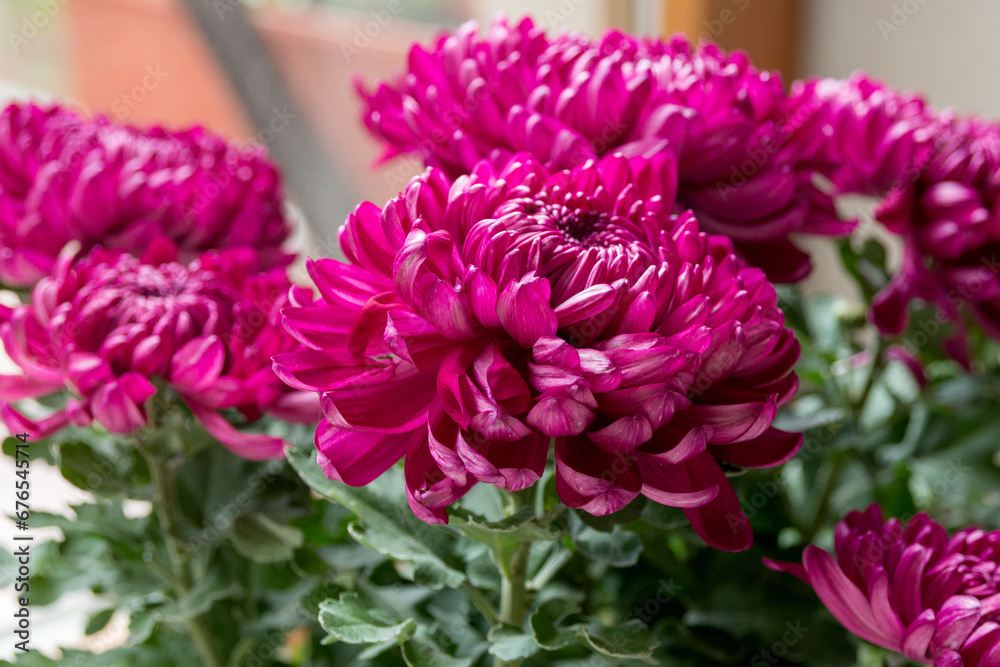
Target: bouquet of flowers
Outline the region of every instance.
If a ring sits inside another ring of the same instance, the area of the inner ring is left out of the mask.
[[[63,538],[37,547],[33,605],[83,587],[105,602],[86,630],[98,638],[127,625],[116,648],[62,651],[74,664],[451,666],[586,665],[900,665],[907,661],[944,667],[1000,666],[1000,355],[1000,124],[941,110],[865,76],[791,83],[715,46],[608,33],[597,40],[498,17],[483,33],[473,22],[412,51],[402,77],[359,89],[365,126],[385,145],[385,159],[414,154],[427,168],[384,206],[362,202],[340,230],[341,258],[307,258],[308,282],[292,284],[281,179],[261,149],[234,145],[199,129],[172,132],[85,119],[58,107],[10,106],[0,118],[0,278],[24,300],[0,311],[0,340],[21,373],[0,377],[0,416],[13,434],[3,449],[14,457],[25,440],[83,491],[74,519],[33,513],[35,523],[61,527]],[[812,268],[807,239],[835,246],[858,297],[818,294],[800,287]],[[860,222],[845,214],[845,195],[868,197]],[[24,653],[16,665],[55,664],[36,653]]]

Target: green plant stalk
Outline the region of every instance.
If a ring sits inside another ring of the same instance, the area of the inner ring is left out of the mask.
[[[877,342],[875,350],[873,354],[872,367],[860,394],[857,399],[851,406],[854,412],[856,422],[865,408],[872,391],[883,371],[883,363],[887,346],[886,342],[880,337]]]
[[[843,470],[850,459],[852,452],[848,450],[835,451],[821,471],[821,479],[818,484],[822,490],[817,502],[813,513],[812,520],[803,532],[803,541],[807,544],[812,543],[827,519],[829,513],[832,496],[838,487],[837,483]]]
[[[496,611],[491,604],[482,593],[469,583],[465,581],[460,588],[466,595],[472,603],[488,621],[492,625],[496,625],[499,621],[499,617]]]
[[[501,591],[501,598],[500,621],[520,627],[523,623],[526,615],[528,598],[526,580],[528,555],[530,543],[519,544],[511,556],[503,576]]]
[[[501,601],[499,619],[500,623],[513,625],[522,628],[528,611],[529,598],[527,588],[527,570],[531,543],[519,543],[505,563],[501,554],[495,554],[501,573]],[[507,515],[513,515],[523,506],[533,506],[533,500],[529,490],[508,495]],[[494,667],[518,667],[523,663],[522,659],[508,661],[496,657]]]
[[[147,463],[154,489],[154,508],[168,554],[175,592],[178,598],[183,598],[188,594],[192,581],[188,566],[188,559],[179,546],[179,521],[172,491],[172,482],[169,465],[165,465],[156,454],[140,444],[140,449]],[[185,624],[202,664],[208,667],[223,667],[223,663],[218,657],[211,639],[203,622],[203,616],[185,618]]]

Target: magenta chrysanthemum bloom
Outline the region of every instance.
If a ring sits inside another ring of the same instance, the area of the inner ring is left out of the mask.
[[[270,356],[301,347],[280,325],[280,309],[288,304],[291,285],[283,268],[257,274],[259,259],[250,249],[230,249],[208,253],[189,265],[176,262],[176,248],[165,242],[156,245],[145,259],[99,248],[77,261],[68,251],[60,257],[54,275],[37,283],[30,303],[6,311],[0,334],[9,357],[25,371],[23,376],[0,376],[3,419],[11,431],[24,431],[43,438],[70,424],[82,426],[97,421],[110,432],[131,433],[148,422],[144,403],[156,393],[156,379],[170,386],[211,434],[236,454],[253,459],[282,456],[283,441],[268,435],[241,433],[219,412],[232,407],[250,422],[267,413],[284,420],[312,424],[321,416],[315,395],[290,389],[273,374]],[[35,422],[24,417],[7,402],[64,390],[71,392],[66,408]],[[293,297],[299,305],[311,304],[312,293],[296,287]]]
[[[278,172],[261,147],[237,146],[198,127],[172,133],[159,127],[143,129],[114,123],[103,117],[86,120],[63,108],[14,104],[0,113],[0,279],[9,285],[28,286],[52,272],[57,257],[68,241],[79,241],[85,251],[96,244],[139,254],[157,238],[170,238],[187,262],[208,249],[245,246],[257,248],[264,267],[287,265],[292,256],[280,248],[291,232],[283,211],[283,193]]]
[[[969,312],[989,335],[1000,339],[1000,282],[998,278],[1000,243],[1000,127],[978,119],[951,119],[938,131],[934,154],[924,162],[917,176],[903,188],[893,191],[879,205],[877,217],[890,230],[904,237],[904,265],[873,305],[874,318],[885,333],[900,333],[906,326],[906,304],[914,297],[936,306],[957,324],[958,334],[951,343],[953,351],[964,350],[961,312]]]
[[[907,186],[917,178],[923,165],[932,153],[936,134],[941,124],[935,112],[919,95],[898,92],[862,73],[857,73],[847,80],[815,79],[793,84],[788,114],[798,120],[790,139],[835,184],[837,194],[852,193],[879,196]]]
[[[748,547],[753,535],[722,465],[765,467],[782,463],[796,452],[802,438],[770,427],[778,407],[794,394],[798,381],[791,369],[800,348],[776,306],[776,293],[761,271],[738,261],[728,238],[701,233],[691,213],[673,214],[674,164],[665,159],[610,157],[561,172],[552,172],[524,153],[499,170],[486,161],[453,182],[432,167],[383,209],[364,203],[350,217],[340,236],[348,264],[323,258],[308,265],[322,297],[315,305],[285,309],[286,326],[313,350],[276,356],[275,369],[294,388],[321,392],[325,416],[316,434],[319,461],[328,476],[355,486],[369,483],[403,456],[410,507],[425,522],[446,522],[445,507],[481,481],[512,491],[532,486],[542,475],[554,440],[558,492],[565,505],[599,515],[615,512],[641,494],[657,502],[684,508],[696,531],[713,546],[734,550]]]
[[[963,313],[970,313],[989,335],[1000,339],[1000,261],[996,258],[1000,248],[1000,126],[975,118],[962,118],[930,108],[919,96],[895,91],[859,73],[847,81],[815,80],[796,85],[790,104],[800,109],[811,108],[813,113],[800,112],[803,131],[792,136],[831,179],[838,193],[860,193],[881,198],[875,216],[890,231],[901,236],[905,247],[901,266],[889,284],[872,302],[872,319],[884,334],[894,336],[906,330],[908,305],[916,298],[937,308],[957,331],[943,343],[950,354],[968,366],[969,362]],[[919,335],[933,335],[943,327],[933,321]]]
[[[805,548],[803,564],[764,562],[773,569],[792,573],[811,585],[828,609],[849,631],[870,642],[905,655],[909,659],[939,667],[993,667],[1000,664],[1000,531],[987,532],[972,526],[949,537],[943,527],[921,513],[905,524],[896,519],[884,520],[881,509],[874,504],[863,513],[853,511],[835,527],[835,557],[814,545]]]
[[[371,131],[388,145],[386,157],[413,152],[451,177],[468,173],[480,159],[489,158],[499,169],[515,151],[531,152],[550,170],[573,168],[588,159],[619,153],[628,156],[669,152],[677,158],[680,209],[693,209],[706,232],[729,235],[743,255],[777,281],[794,282],[809,273],[809,258],[789,240],[789,233],[843,234],[853,226],[838,219],[831,199],[812,184],[813,168],[802,160],[798,143],[788,141],[800,119],[787,116],[787,100],[778,76],[755,70],[742,52],[727,55],[711,44],[695,50],[682,37],[667,41],[634,38],[613,30],[595,42],[568,32],[550,38],[527,17],[514,25],[499,17],[482,37],[474,21],[439,39],[431,49],[413,46],[406,76],[368,92],[358,87],[365,102],[364,120]]]

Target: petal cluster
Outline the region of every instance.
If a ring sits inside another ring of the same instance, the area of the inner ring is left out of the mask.
[[[853,511],[835,527],[835,555],[813,546],[805,548],[802,565],[766,561],[770,568],[795,574],[814,587],[822,602],[846,628],[863,639],[905,655],[908,659],[938,667],[986,667],[1000,664],[1000,531],[987,532],[978,528],[968,528],[949,537],[944,528],[922,513],[905,524],[896,519],[885,521],[881,509],[874,504],[863,513]]]
[[[935,334],[947,320],[955,332],[943,342],[947,351],[961,363],[970,364],[963,314],[971,314],[987,334],[1000,339],[1000,125],[973,117],[962,117],[930,107],[917,95],[898,92],[861,74],[844,81],[816,80],[796,84],[790,103],[801,111],[804,133],[794,135],[820,171],[830,177],[837,193],[857,193],[878,197],[875,218],[903,240],[903,259],[895,276],[872,302],[872,319],[884,334],[892,337],[907,330],[909,303],[918,299],[938,309],[942,321],[924,323],[916,337]],[[809,137],[824,138],[808,145]]]
[[[669,153],[678,161],[678,203],[694,211],[706,231],[730,236],[745,259],[766,270],[772,280],[794,282],[809,273],[809,258],[789,240],[789,233],[842,234],[852,227],[837,217],[831,199],[813,184],[814,168],[793,134],[802,134],[802,118],[788,115],[790,104],[777,76],[756,70],[742,53],[727,54],[710,44],[696,50],[680,37],[669,41],[635,38],[613,30],[596,41],[568,32],[549,37],[527,17],[514,25],[499,17],[482,36],[474,22],[465,25],[427,49],[417,45],[410,52],[407,74],[395,82],[378,84],[371,92],[361,88],[366,126],[387,145],[386,157],[411,152],[452,177],[468,173],[481,158],[491,159],[499,168],[514,152],[530,152],[550,169],[571,168],[587,160],[617,153],[629,156]]]
[[[261,147],[238,146],[197,127],[175,132],[156,127],[144,129],[115,123],[103,117],[84,119],[63,108],[12,104],[0,114],[0,280],[10,285],[29,286],[50,273],[62,248],[71,240],[80,241],[85,251],[96,244],[140,254],[156,238],[167,237],[177,245],[186,261],[209,249],[244,246],[260,248],[260,259],[267,267],[287,264],[291,257],[279,248],[291,231],[283,212],[283,194],[279,174]]]
[[[863,73],[857,73],[846,79],[816,79],[794,82],[788,105],[787,115],[797,119],[791,138],[799,147],[834,184],[838,194],[851,193],[881,196],[906,186],[916,178],[934,150],[934,142],[941,125],[937,112],[919,95],[895,90]]]
[[[1,414],[8,427],[44,437],[69,424],[86,425],[96,421],[113,433],[130,433],[147,423],[146,402],[158,391],[155,382],[163,382],[181,397],[193,414],[220,442],[239,455],[253,459],[281,456],[283,444],[279,438],[240,433],[219,411],[235,409],[251,422],[266,412],[286,420],[307,423],[319,420],[319,407],[315,395],[291,390],[272,373],[270,356],[301,347],[280,325],[280,310],[292,300],[304,305],[312,302],[312,292],[292,287],[283,268],[258,273],[259,259],[250,249],[215,250],[188,264],[178,262],[175,248],[166,241],[157,243],[143,260],[119,250],[96,248],[79,260],[69,251],[60,256],[53,276],[37,283],[30,302],[6,312],[0,335],[7,353],[25,374],[0,377]],[[9,402],[64,391],[70,392],[66,408],[35,422],[21,415]]]
[[[904,240],[903,267],[873,304],[875,319],[885,333],[899,333],[907,324],[905,305],[911,298],[919,298],[936,306],[958,325],[958,335],[951,340],[952,351],[961,360],[966,358],[961,312],[971,313],[987,334],[1000,339],[1000,188],[1000,126],[977,119],[949,118],[938,131],[933,152],[924,162],[917,177],[885,198],[877,210],[878,219],[892,231],[902,235]]]
[[[413,512],[428,522],[446,521],[445,507],[481,481],[512,491],[528,488],[541,477],[554,442],[557,488],[563,503],[599,516],[616,511],[641,494],[657,502],[684,508],[694,528],[713,546],[734,550],[748,547],[753,534],[724,471],[724,465],[763,467],[779,464],[797,452],[802,437],[771,428],[777,408],[794,394],[798,382],[792,370],[800,349],[776,304],[775,291],[762,272],[739,261],[728,238],[703,234],[691,213],[673,214],[676,165],[662,154],[653,159],[615,156],[554,172],[530,155],[520,153],[499,169],[486,160],[452,182],[443,171],[431,167],[381,210],[370,203],[359,206],[340,233],[347,264],[323,258],[308,265],[321,297],[315,305],[285,309],[286,325],[310,350],[276,356],[276,372],[294,388],[321,392],[325,417],[315,436],[320,462],[329,477],[354,485],[367,484],[404,456],[408,495]]]

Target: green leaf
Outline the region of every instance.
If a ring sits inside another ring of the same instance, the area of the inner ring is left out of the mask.
[[[236,581],[232,580],[227,576],[215,571],[211,576],[204,577],[195,583],[185,596],[178,601],[176,605],[172,605],[164,609],[163,613],[178,616],[182,618],[194,618],[209,611],[214,604],[219,601],[236,597],[242,593],[242,586]]]
[[[651,636],[646,625],[636,618],[628,622],[612,627],[591,623],[581,628],[581,637],[596,651],[603,656],[611,658],[624,658],[651,661],[653,652],[658,645],[656,638]]]
[[[370,645],[357,656],[361,660],[372,660],[386,652],[398,647],[399,645],[398,641],[392,640],[386,642]]]
[[[315,451],[288,448],[287,458],[294,468],[308,485],[323,496],[347,507],[359,518],[360,523],[351,523],[349,532],[356,540],[387,557],[411,563],[414,570],[414,581],[431,589],[456,588],[466,581],[465,574],[448,563],[458,561],[454,554],[454,538],[446,531],[426,524],[415,517],[409,509],[404,492],[405,486],[400,470],[394,468],[367,486],[358,488],[327,479],[315,460]]]
[[[535,613],[531,616],[529,621],[536,643],[542,648],[549,651],[555,651],[570,645],[575,641],[578,635],[580,624],[564,624],[565,619],[579,610],[563,599],[555,599],[542,604]]]
[[[518,628],[512,625],[496,625],[489,631],[488,636],[490,643],[489,653],[503,660],[511,661],[530,657],[536,654],[541,648],[532,635],[525,634]]]
[[[57,459],[55,453],[55,448],[51,440],[33,441],[29,440],[29,449],[32,461],[40,459],[44,460],[52,465],[57,465]],[[3,454],[12,458],[16,458],[16,452],[18,444],[22,446],[22,452],[24,443],[12,436],[7,436],[2,443],[2,448]]]
[[[614,567],[627,567],[635,565],[638,561],[643,547],[642,539],[635,533],[624,529],[616,524],[610,532],[599,531],[584,524],[582,520],[574,514],[570,523],[570,535],[577,550],[589,559],[603,561]]]
[[[104,629],[107,625],[113,615],[115,610],[112,608],[108,608],[96,613],[89,619],[85,629],[85,635],[92,635]]]
[[[804,302],[804,311],[808,332],[808,339],[819,351],[836,351],[842,342],[842,322],[837,313],[843,312],[845,300],[841,297],[833,295],[816,295]]]
[[[259,513],[254,513],[238,517],[234,522],[231,533],[233,546],[240,554],[257,563],[270,563],[287,561],[291,559],[296,549],[303,546],[304,541],[302,531],[292,526],[280,524],[269,517]]]
[[[888,281],[886,266],[886,249],[876,240],[870,237],[858,252],[852,248],[849,238],[838,243],[843,264],[849,275],[855,280],[866,302],[870,302],[876,293],[885,286]]]
[[[338,600],[327,600],[320,605],[319,622],[330,636],[322,643],[341,641],[352,644],[378,644],[394,640],[401,641],[409,639],[416,630],[416,624],[411,618],[399,623],[394,623],[392,618],[383,610],[376,608],[367,608],[356,593],[342,593]]]
[[[158,619],[158,612],[151,610],[134,611],[130,616],[129,631],[129,637],[126,643],[127,647],[139,645],[146,641],[152,634],[156,626]]]
[[[460,530],[467,536],[489,545],[494,544],[498,535],[518,543],[556,540],[559,534],[534,523],[534,511],[528,507],[522,507],[513,515],[497,521],[489,521],[460,507],[449,511],[449,525]]]
[[[471,667],[473,661],[468,658],[457,658],[446,653],[436,644],[429,640],[419,637],[414,637],[404,643],[402,647],[402,652],[404,660],[409,667]]]
[[[83,442],[65,442],[59,446],[59,468],[64,478],[76,487],[104,497],[114,497],[126,494],[131,490],[130,485],[124,482],[120,476],[119,464],[95,451],[90,445]]]

